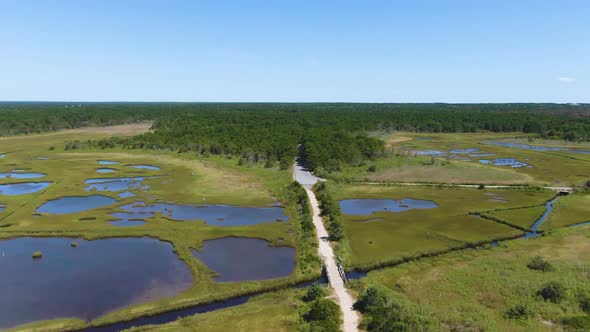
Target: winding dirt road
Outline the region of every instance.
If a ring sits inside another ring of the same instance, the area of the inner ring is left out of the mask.
[[[306,190],[312,209],[313,217],[313,221],[318,238],[319,244],[318,252],[326,267],[327,277],[332,288],[337,302],[341,309],[343,316],[343,330],[346,332],[358,331],[359,319],[358,313],[352,309],[353,304],[355,300],[345,286],[338,272],[337,266],[333,250],[328,239],[328,233],[323,223],[320,213],[319,205],[315,195],[310,187],[318,181],[323,181],[315,176],[296,163],[294,167],[294,179],[300,183]]]

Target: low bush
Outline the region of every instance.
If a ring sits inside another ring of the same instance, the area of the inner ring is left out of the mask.
[[[540,295],[545,301],[549,301],[555,303],[560,303],[566,296],[566,289],[561,283],[555,282],[548,282],[542,289],[538,291],[538,295]]]
[[[527,265],[528,268],[533,270],[537,270],[545,272],[553,271],[554,270],[551,264],[539,256],[535,256]]]
[[[577,331],[589,331],[590,329],[590,316],[574,316],[576,317],[572,317],[568,318],[562,320],[563,324],[567,326],[571,329]]]
[[[581,310],[590,315],[590,296],[586,296],[588,295],[581,297],[579,300],[579,306]]]
[[[531,309],[527,306],[523,304],[518,304],[508,309],[505,314],[506,318],[511,319],[522,320],[527,319],[533,315],[533,313]]]
[[[336,303],[328,299],[320,298],[311,303],[308,310],[303,315],[304,324],[300,326],[300,331],[336,332],[340,331],[341,317],[340,309]]]
[[[303,299],[307,302],[311,302],[324,297],[325,295],[326,297],[326,291],[322,286],[315,284],[314,285],[307,287],[307,292]]]

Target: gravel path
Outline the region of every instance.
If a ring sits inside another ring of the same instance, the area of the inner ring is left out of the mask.
[[[323,223],[320,213],[319,205],[315,195],[310,189],[312,185],[321,180],[302,168],[296,164],[294,168],[294,179],[299,182],[305,187],[312,209],[313,217],[313,221],[318,238],[319,244],[318,252],[326,267],[327,276],[334,293],[337,303],[340,307],[343,315],[343,330],[346,332],[358,331],[359,319],[358,313],[352,309],[353,304],[355,300],[345,286],[338,272],[337,266],[333,250],[328,240],[328,233]]]

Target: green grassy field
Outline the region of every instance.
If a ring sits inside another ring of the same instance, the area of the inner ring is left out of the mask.
[[[554,209],[552,213],[548,218],[548,221],[542,226],[546,229],[553,229],[559,227],[567,226],[583,222],[590,221],[590,193],[577,193],[575,194],[562,197],[554,204]]]
[[[530,229],[533,224],[542,216],[546,209],[544,204],[539,206],[522,208],[514,209],[498,210],[487,213],[510,223],[516,225],[525,229]]]
[[[47,189],[32,194],[13,196],[0,195],[0,202],[7,207],[0,215],[0,238],[10,238],[22,236],[64,236],[91,239],[115,237],[134,237],[149,236],[173,243],[175,251],[191,270],[194,278],[193,287],[177,296],[117,310],[95,320],[91,324],[100,324],[129,319],[141,315],[154,313],[267,289],[276,289],[304,280],[316,278],[320,273],[319,265],[302,265],[299,258],[304,252],[315,252],[315,248],[297,248],[298,220],[295,206],[288,199],[286,188],[292,181],[290,172],[272,168],[237,166],[237,161],[213,157],[199,160],[192,155],[163,151],[152,152],[119,150],[64,150],[65,142],[74,139],[83,140],[106,136],[134,134],[148,127],[139,129],[122,131],[91,128],[36,135],[1,138],[2,153],[7,155],[0,159],[0,172],[22,169],[27,171],[46,173],[47,177],[31,180],[1,179],[0,183],[35,181],[53,181]],[[241,236],[265,239],[276,245],[296,246],[296,268],[291,276],[271,280],[228,283],[217,283],[212,280],[212,272],[192,255],[190,248],[199,248],[205,240],[229,236]],[[214,227],[200,221],[173,222],[158,214],[143,225],[134,227],[119,227],[109,224],[109,214],[118,211],[120,206],[137,201],[149,203],[168,202],[191,204],[216,203],[246,206],[266,206],[277,201],[285,206],[289,221],[234,227]],[[60,215],[35,214],[35,209],[45,201],[64,196],[83,196],[97,193],[115,198],[117,202],[112,206],[76,213]],[[156,176],[143,182],[151,187],[148,191],[132,190],[137,196],[130,198],[118,198],[115,193],[86,191],[84,179],[123,176]],[[54,328],[58,330],[83,324],[80,320],[60,319],[42,323],[44,329]],[[146,164],[158,166],[160,170],[139,170],[125,166],[131,164]],[[96,174],[96,168],[107,167],[117,169],[116,173]],[[121,162],[116,165],[99,165],[96,160],[109,160]],[[42,161],[38,157],[49,158]]]
[[[368,216],[355,216],[343,215],[345,234],[342,253],[350,267],[365,268],[399,260],[405,257],[412,257],[427,253],[463,246],[469,243],[475,243],[522,234],[520,230],[486,219],[469,215],[469,212],[476,211],[526,206],[542,204],[555,194],[547,191],[493,190],[486,190],[453,188],[393,186],[359,185],[332,185],[333,195],[336,200],[359,198],[385,198],[396,199],[409,198],[435,201],[439,208],[424,210],[411,210],[403,212],[378,212]],[[506,202],[493,201],[491,193],[501,196]],[[369,221],[380,217],[381,220]]]
[[[587,144],[576,144],[559,141],[530,141],[522,138],[523,134],[423,134],[401,133],[383,138],[388,140],[391,152],[387,157],[378,159],[366,165],[355,167],[345,167],[341,174],[330,174],[331,178],[337,179],[359,181],[452,183],[499,184],[525,184],[567,186],[579,184],[590,179],[590,155],[569,153],[561,151],[535,151],[484,144],[490,141],[505,141],[535,145],[558,146],[562,147],[587,148]],[[470,156],[466,154],[459,154],[458,156],[470,159],[465,161],[444,157],[416,156],[414,151],[433,150],[448,152],[452,150],[474,148],[481,150],[474,153],[493,153],[495,156]],[[508,166],[485,165],[478,162],[479,159],[495,159],[498,158],[515,158],[533,167],[512,168]],[[367,170],[373,164],[377,169],[374,173]]]
[[[410,311],[413,307],[426,320],[430,330],[493,331],[563,331],[562,319],[584,316],[578,305],[578,297],[590,294],[590,287],[587,281],[588,261],[590,257],[590,227],[581,227],[577,229],[565,229],[547,236],[531,240],[516,240],[504,242],[497,247],[490,247],[473,250],[465,250],[381,270],[370,272],[367,277],[357,283],[358,290],[372,284],[387,288],[391,297],[402,303],[402,311]],[[546,302],[537,295],[538,290],[551,281],[561,282],[566,287],[566,298],[559,303]],[[541,256],[553,266],[553,270],[549,272],[528,269],[527,264],[536,256]],[[531,314],[528,318],[516,320],[507,318],[506,311],[518,304],[524,305]]]

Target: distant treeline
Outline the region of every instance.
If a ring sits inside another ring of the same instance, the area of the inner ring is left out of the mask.
[[[270,166],[278,162],[283,167],[288,167],[298,152],[297,146],[301,145],[302,158],[310,169],[322,168],[335,171],[344,164],[357,164],[382,154],[384,149],[383,141],[372,137],[374,133],[397,131],[426,132],[519,132],[537,134],[543,137],[583,141],[590,140],[590,105],[540,104],[377,104],[315,103],[311,104],[267,103],[75,103],[8,103],[0,105],[0,135],[7,135],[47,131],[85,126],[118,124],[144,120],[155,120],[153,132],[130,138],[116,138],[88,143],[72,143],[68,148],[77,148],[89,144],[104,148],[118,146],[140,149],[163,149],[238,157],[242,163],[263,163]]]

